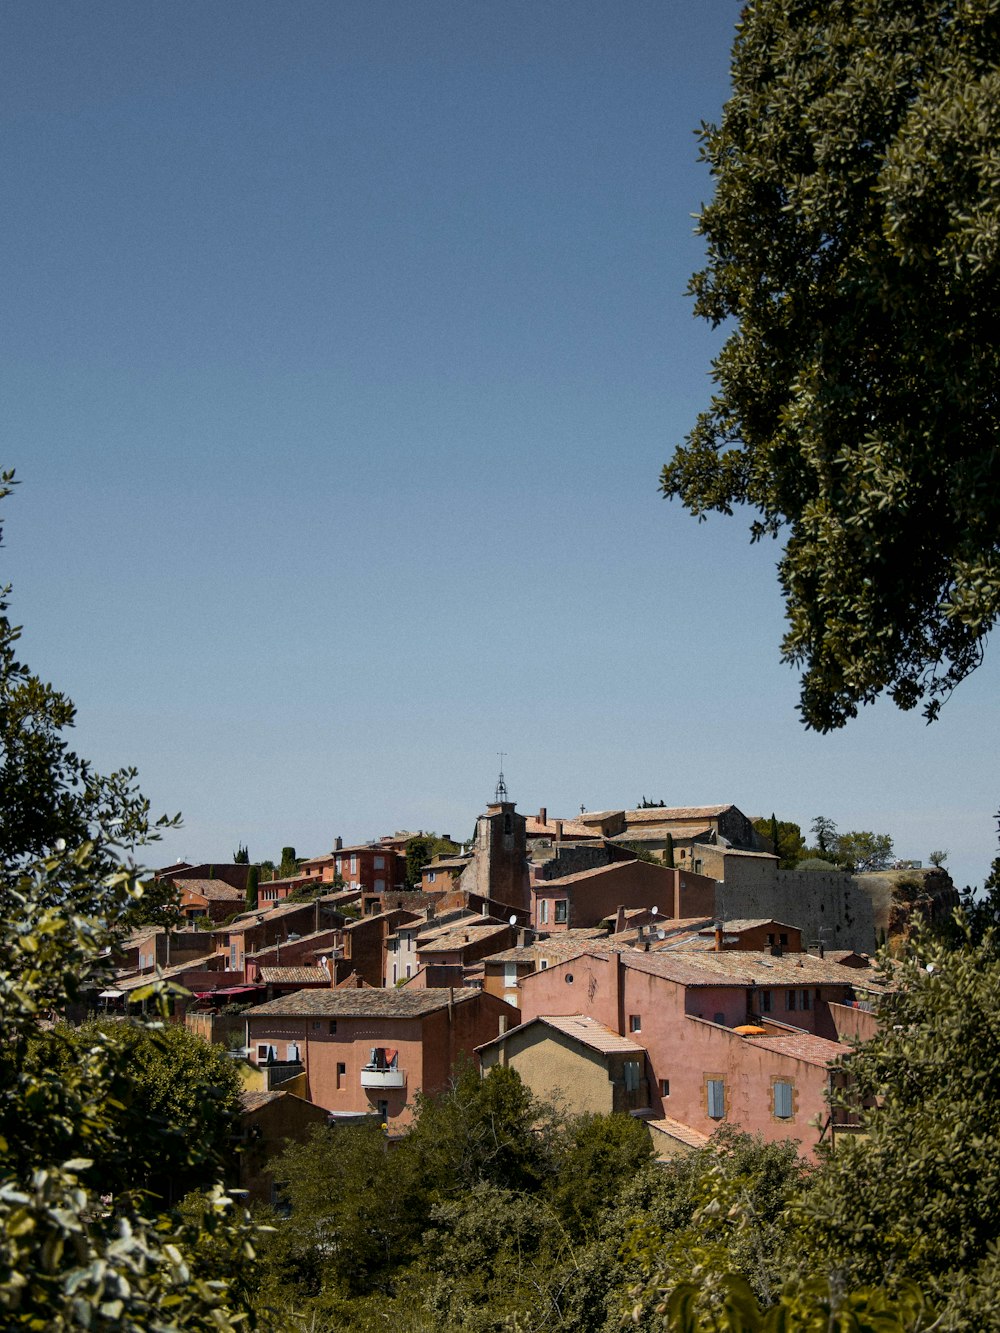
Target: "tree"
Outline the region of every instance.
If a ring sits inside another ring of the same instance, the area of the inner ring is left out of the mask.
[[[853,831],[837,836],[835,849],[839,861],[849,872],[860,874],[887,869],[891,865],[893,858],[893,840],[888,834],[875,834],[869,831]]]
[[[417,834],[406,842],[406,854],[405,881],[408,888],[415,889],[420,887],[422,870],[435,856],[456,854],[461,849],[449,839],[439,837],[435,832]]]
[[[299,865],[294,847],[287,846],[282,848],[281,858],[276,877],[280,879],[295,876],[298,872]]]
[[[928,858],[932,866],[936,868],[943,868],[948,858],[949,854],[948,850],[939,849],[931,852]]]
[[[670,868],[675,868],[675,855],[673,837],[668,830],[665,840],[664,856],[663,860],[665,865]]]
[[[847,1284],[915,1281],[931,1298],[955,1301],[960,1314],[965,1288],[993,1274],[994,1296],[998,1292],[994,1221],[1000,1209],[1000,1162],[995,1147],[1000,1128],[1000,1054],[996,1043],[1000,1019],[1000,960],[988,945],[950,950],[929,939],[899,966],[895,988],[882,1004],[878,1034],[849,1057],[857,1104],[865,1105],[865,1136],[838,1141],[836,1154],[827,1159],[797,1208],[798,1222],[789,1253],[798,1254],[803,1272],[838,1272]],[[964,1322],[947,1322],[944,1327],[970,1327]]]
[[[709,262],[691,281],[697,316],[736,323],[713,367],[717,390],[690,435],[663,470],[660,489],[700,518],[744,504],[757,511],[751,538],[785,536],[778,572],[788,617],[782,659],[802,669],[799,711],[808,728],[838,729],[884,690],[904,710],[923,702],[927,718],[981,660],[984,638],[1000,612],[1000,405],[996,393],[1000,356],[995,330],[1000,280],[997,191],[1000,180],[1000,24],[992,0],[847,1],[834,5],[757,0],[745,7],[733,52],[732,92],[719,125],[702,126],[702,154],[715,179],[715,196],[699,217]]]
[[[816,838],[818,851],[824,855],[834,850],[837,836],[837,827],[833,820],[823,816],[816,816],[810,830]]]
[[[759,819],[752,822],[756,831],[771,842],[773,850],[780,858],[779,862],[780,868],[791,869],[797,866],[805,850],[805,842],[800,826],[792,822],[779,821],[773,813],[770,819]]]
[[[233,854],[233,864],[249,864],[249,857],[247,845],[240,844],[237,849]]]
[[[248,871],[245,902],[246,910],[251,911],[256,909],[258,905],[259,877],[260,873],[257,866],[250,866]]]
[[[47,1081],[56,1086],[88,1051],[99,1051],[107,1069],[105,1132],[102,1142],[80,1143],[74,1126],[51,1114],[35,1126],[35,1153],[43,1146],[50,1161],[82,1156],[85,1150],[95,1158],[92,1170],[81,1175],[96,1191],[114,1194],[118,1205],[138,1191],[172,1204],[191,1190],[209,1188],[229,1163],[239,1120],[241,1083],[235,1064],[221,1046],[211,1044],[182,1025],[170,1023],[160,1030],[140,1023],[106,1020],[73,1027],[64,1024],[38,1035],[31,1044],[25,1067],[39,1086]]]

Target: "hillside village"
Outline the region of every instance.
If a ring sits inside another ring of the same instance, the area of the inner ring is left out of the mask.
[[[383,1123],[391,1141],[411,1124],[415,1094],[442,1092],[462,1061],[513,1068],[533,1094],[570,1114],[624,1112],[646,1123],[657,1156],[669,1158],[701,1148],[722,1124],[760,1135],[767,1141],[797,1140],[806,1155],[857,1129],[857,1115],[830,1106],[830,1089],[848,1079],[850,1042],[873,1034],[875,1002],[889,983],[873,960],[877,938],[896,920],[892,874],[857,877],[838,870],[783,870],[769,841],[735,805],[586,812],[568,820],[519,812],[501,779],[466,848],[435,855],[421,868],[419,885],[406,886],[406,852],[415,835],[399,832],[302,860],[295,873],[260,882],[250,863],[171,865],[155,875],[177,887],[182,926],[142,928],[123,942],[114,983],[88,998],[91,1010],[109,1016],[143,1012],[151,979],[163,980],[172,1017],[242,1061],[244,1134],[259,1150],[238,1157],[240,1185],[262,1201],[274,1193],[267,1165],[288,1138],[303,1139],[315,1124]],[[924,903],[944,915],[959,901],[945,871],[922,874]]]

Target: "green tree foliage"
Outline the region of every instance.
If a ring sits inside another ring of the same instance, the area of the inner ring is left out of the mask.
[[[247,845],[240,844],[237,849],[233,854],[233,864],[249,864],[249,857]]]
[[[1000,18],[995,0],[852,0],[823,6],[795,0],[756,0],[744,9],[733,52],[731,96],[719,125],[702,127],[703,154],[715,179],[715,194],[698,223],[708,248],[708,266],[692,279],[696,313],[715,324],[736,323],[713,367],[718,390],[690,436],[663,471],[661,489],[698,516],[747,504],[758,512],[751,535],[783,534],[786,544],[778,566],[788,622],[781,655],[803,669],[800,708],[806,726],[824,731],[841,726],[885,690],[902,709],[924,702],[928,717],[981,659],[983,639],[1000,610],[1000,454],[997,450],[999,347],[995,334],[1000,258]]]
[[[288,846],[282,848],[281,857],[275,878],[282,879],[294,876],[298,873],[299,864],[294,847]]]
[[[858,1100],[869,1107],[865,1137],[838,1142],[837,1153],[823,1164],[797,1209],[799,1223],[791,1245],[806,1273],[840,1272],[849,1286],[913,1280],[931,1298],[961,1305],[965,1286],[985,1280],[996,1284],[995,1219],[1000,1213],[1000,1161],[995,1148],[1000,1132],[1000,1058],[996,1044],[1000,1023],[1000,962],[991,948],[983,946],[951,950],[929,941],[901,965],[897,988],[884,1002],[879,1033],[849,1058]]]
[[[665,839],[664,864],[670,868],[675,868],[675,858],[674,843],[672,834],[668,831]]]
[[[839,863],[850,872],[859,874],[886,869],[891,866],[894,854],[892,838],[886,834],[876,834],[870,831],[852,831],[838,836],[836,843],[836,852]]]
[[[258,866],[254,865],[248,869],[245,903],[246,910],[251,911],[258,907],[258,903],[260,872]]]
[[[810,830],[816,839],[816,844],[820,855],[825,855],[835,850],[837,835],[837,827],[833,820],[821,815],[815,818]]]
[[[770,842],[774,851],[780,857],[779,864],[781,868],[793,869],[797,866],[805,851],[805,841],[799,825],[788,821],[779,821],[773,813],[770,819],[759,819],[752,822],[755,830]]]
[[[556,1155],[555,1178],[547,1193],[567,1232],[574,1240],[592,1237],[599,1227],[609,1199],[624,1181],[630,1181],[652,1158],[653,1152],[648,1130],[642,1122],[626,1115],[616,1116],[585,1115],[569,1123],[564,1132]]]
[[[415,889],[420,887],[422,870],[436,855],[454,855],[460,851],[460,847],[449,839],[442,838],[433,832],[417,834],[406,842],[406,858],[405,881],[408,888]]]
[[[235,1065],[225,1052],[177,1023],[157,1029],[138,1022],[90,1021],[74,1029],[64,1024],[40,1034],[31,1045],[24,1067],[39,1085],[44,1079],[57,1087],[88,1052],[97,1053],[105,1065],[108,1091],[104,1110],[104,1140],[83,1145],[76,1141],[72,1124],[48,1114],[35,1128],[35,1143],[52,1160],[82,1155],[85,1149],[96,1160],[89,1181],[95,1189],[114,1194],[119,1205],[125,1197],[145,1193],[171,1203],[193,1189],[206,1188],[221,1177],[230,1159],[239,1119],[241,1082]]]

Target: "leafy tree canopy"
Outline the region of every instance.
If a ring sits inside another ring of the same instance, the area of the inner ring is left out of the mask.
[[[804,853],[805,841],[799,825],[793,822],[777,820],[773,814],[770,819],[758,819],[753,822],[754,829],[771,842],[775,853],[779,856],[781,868],[795,868]]]
[[[800,712],[807,726],[824,732],[842,726],[884,690],[904,710],[921,703],[931,719],[948,693],[980,663],[984,638],[1000,611],[999,344],[995,335],[1000,277],[1000,9],[994,0],[850,0],[828,5],[797,0],[755,0],[745,7],[733,52],[732,91],[720,124],[702,126],[702,152],[715,179],[715,196],[699,217],[709,263],[692,281],[696,313],[715,324],[736,323],[714,365],[716,395],[662,473],[661,489],[699,517],[745,504],[757,511],[751,536],[782,535],[786,543],[777,568],[788,622],[781,655],[802,670]]]
[[[406,842],[406,859],[405,880],[407,887],[414,889],[420,887],[422,870],[435,856],[457,854],[460,850],[459,846],[449,839],[440,837],[435,832],[417,834]]]

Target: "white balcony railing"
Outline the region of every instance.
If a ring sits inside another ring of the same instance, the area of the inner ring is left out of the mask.
[[[406,1076],[404,1071],[394,1068],[380,1068],[373,1066],[364,1066],[361,1071],[361,1087],[369,1089],[394,1088],[403,1088],[406,1084]]]

